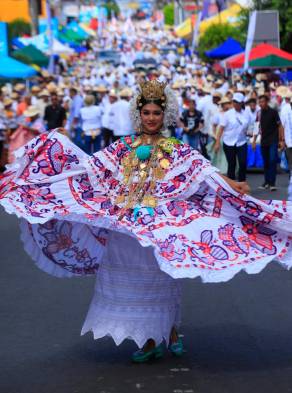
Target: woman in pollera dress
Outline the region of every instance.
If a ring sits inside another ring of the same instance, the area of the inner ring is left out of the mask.
[[[97,275],[93,298],[81,333],[92,332],[95,339],[110,335],[118,346],[126,338],[134,340],[139,348],[132,356],[133,362],[143,362],[164,356],[164,343],[174,356],[183,355],[183,344],[178,332],[180,322],[181,282],[183,278],[201,278],[202,282],[225,282],[242,270],[250,274],[258,273],[273,259],[289,269],[292,263],[291,246],[292,217],[291,203],[283,201],[260,201],[246,194],[249,186],[226,178],[199,153],[175,139],[162,137],[160,132],[177,121],[178,114],[176,97],[170,87],[153,79],[141,85],[131,104],[131,117],[138,136],[122,138],[94,155],[88,155],[75,146],[68,138],[55,131],[38,136],[16,152],[16,161],[4,174],[1,180],[0,201],[7,212],[16,214],[21,220],[22,239],[26,250],[42,270],[58,277]]]

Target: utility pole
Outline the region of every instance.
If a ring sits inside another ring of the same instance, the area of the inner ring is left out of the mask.
[[[181,24],[184,20],[184,11],[183,4],[182,0],[176,0],[174,1],[175,13],[175,25],[177,25]]]
[[[38,21],[38,14],[39,10],[38,5],[38,0],[28,0],[29,6],[29,11],[31,19],[32,31],[32,35],[37,35],[39,30]]]
[[[52,21],[52,6],[50,0],[46,0],[46,4],[47,22],[47,31],[49,43],[49,63],[48,70],[52,75],[54,72],[54,59],[53,44],[54,36],[53,38]]]

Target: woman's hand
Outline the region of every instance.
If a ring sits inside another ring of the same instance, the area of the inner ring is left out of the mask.
[[[220,148],[220,141],[216,141],[214,147],[214,152],[217,153],[218,153],[218,152]]]
[[[233,190],[241,194],[249,194],[250,192],[250,188],[247,182],[237,182],[223,175],[220,176],[229,184],[229,185]]]
[[[239,182],[233,181],[233,184],[231,186],[235,191],[241,194],[249,194],[250,192],[250,188],[247,182]]]

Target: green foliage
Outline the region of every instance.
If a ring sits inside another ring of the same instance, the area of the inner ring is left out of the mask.
[[[113,12],[116,17],[120,14],[120,10],[118,5],[115,0],[111,0],[109,1],[105,1],[102,5],[103,7],[107,9],[108,19],[110,19],[112,15]]]
[[[292,53],[292,4],[291,0],[253,0],[253,3],[251,7],[242,11],[240,17],[240,28],[247,33],[247,31],[249,20],[249,12],[256,10],[278,10],[279,14],[280,40],[282,48]]]
[[[13,38],[15,38],[19,37],[23,35],[30,35],[31,33],[31,24],[20,18],[12,21],[7,25],[8,35],[8,41],[10,45]]]
[[[214,24],[208,27],[204,33],[204,34],[200,35],[198,46],[198,50],[200,58],[207,59],[204,52],[214,48],[221,44],[229,37],[231,37],[241,42],[243,42],[242,38],[242,34],[240,30],[236,27],[228,23],[224,23],[220,24]]]
[[[246,41],[248,28],[249,22],[249,17],[250,9],[246,8],[242,8],[239,14],[238,27],[242,34],[242,40],[245,44]]]
[[[164,6],[163,10],[165,22],[166,26],[167,25],[173,26],[174,24],[174,5],[175,4],[171,3]]]

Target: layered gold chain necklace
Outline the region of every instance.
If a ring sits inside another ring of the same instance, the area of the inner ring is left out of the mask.
[[[128,209],[133,209],[134,217],[136,220],[141,207],[146,207],[150,215],[154,215],[154,209],[157,205],[157,199],[153,194],[158,180],[163,180],[166,171],[170,165],[169,156],[172,152],[174,144],[179,142],[174,138],[166,138],[159,136],[155,139],[144,135],[133,142],[130,146],[122,140],[130,152],[127,156],[122,159],[124,192],[116,198],[116,204],[124,204],[120,216],[121,220]]]

